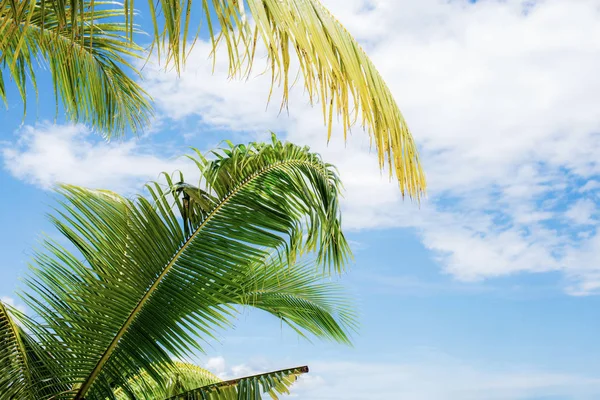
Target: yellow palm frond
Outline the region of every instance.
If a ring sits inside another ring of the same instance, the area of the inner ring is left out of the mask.
[[[334,114],[341,118],[345,139],[349,129],[358,122],[368,133],[377,151],[380,168],[388,167],[390,176],[396,175],[402,193],[419,200],[426,188],[426,179],[419,160],[416,144],[392,94],[381,76],[362,48],[352,36],[318,0],[246,0],[249,10],[245,9],[244,1],[228,0],[212,0],[212,4],[203,0],[204,11],[212,41],[214,55],[219,44],[224,42],[229,58],[229,72],[232,77],[248,77],[255,59],[257,44],[260,40],[268,52],[268,68],[271,73],[271,93],[277,85],[283,90],[282,107],[287,105],[291,83],[290,70],[293,54],[297,58],[311,104],[320,101],[329,140],[332,133]],[[168,51],[165,58],[179,70],[185,61],[189,2],[181,3],[165,0],[161,0],[162,11],[168,8],[173,12],[165,13],[165,31],[155,30],[155,40],[167,45]],[[247,11],[252,15],[252,21],[246,15]]]
[[[295,53],[311,103],[320,103],[330,139],[335,114],[341,119],[345,137],[350,128],[358,123],[366,130],[377,151],[380,168],[388,167],[390,176],[396,175],[402,193],[419,200],[426,188],[426,182],[412,135],[388,87],[367,55],[352,36],[318,0],[202,0],[199,6],[206,20],[215,55],[218,43],[225,43],[229,59],[229,71],[232,76],[245,77],[250,73],[258,42],[263,44],[268,54],[268,65],[272,78],[271,88],[281,86],[283,93],[282,106],[287,105],[290,87],[290,67]],[[28,61],[23,62],[17,55],[8,60],[7,54],[22,55],[26,40],[19,30],[26,31],[35,21],[33,15],[54,19],[53,35],[65,37],[81,51],[63,55],[73,58],[88,48],[94,48],[96,41],[104,37],[105,31],[93,17],[99,3],[89,0],[0,0],[0,55],[5,63],[16,66],[11,75],[21,88],[30,70]],[[86,98],[82,91],[94,89],[91,85],[83,86],[75,97],[66,83],[62,93],[70,117],[92,122],[109,133],[128,125],[139,128],[146,121],[149,111],[143,92],[133,82],[120,78],[113,85],[116,91],[127,95],[120,108],[110,101],[120,99],[114,96],[103,102],[98,87],[81,106],[74,98]],[[155,48],[159,50],[166,44],[166,54],[158,56],[180,71],[184,64],[188,50],[186,46],[196,28],[192,22],[193,0],[159,0],[148,3],[153,24]],[[125,47],[124,37],[133,42],[134,22],[134,0],[126,0],[118,12],[123,19],[119,29],[123,36],[106,39]],[[104,62],[122,53],[122,48],[104,55]],[[140,110],[131,109],[134,98],[141,101]],[[4,83],[0,74],[0,97],[4,97]],[[65,82],[71,85],[77,80],[69,79]],[[135,46],[129,50],[137,51]]]

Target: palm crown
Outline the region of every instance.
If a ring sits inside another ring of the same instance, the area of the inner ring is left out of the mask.
[[[158,182],[147,185],[149,195],[128,199],[111,192],[63,185],[60,189],[60,206],[50,219],[69,244],[48,238],[34,258],[26,292],[21,296],[37,317],[30,318],[4,305],[0,306],[0,399],[164,399],[176,395],[183,399],[255,399],[259,392],[282,393],[307,368],[295,368],[223,383],[203,369],[173,361],[203,350],[202,343],[214,338],[218,329],[230,326],[240,307],[249,306],[271,313],[300,334],[349,343],[349,332],[356,327],[352,306],[338,285],[323,278],[342,271],[350,252],[342,231],[338,202],[340,182],[334,168],[306,148],[279,141],[274,137],[271,144],[228,145],[206,157],[199,152],[192,157],[201,175],[195,186],[184,182],[183,175],[175,184],[168,175],[166,191]]]

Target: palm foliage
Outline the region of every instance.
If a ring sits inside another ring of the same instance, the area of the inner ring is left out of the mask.
[[[29,377],[26,376],[28,369],[26,363],[26,354],[21,336],[22,332],[20,328],[15,323],[7,311],[6,306],[0,303],[0,372],[0,387],[4,388],[6,398],[19,398],[27,396],[26,390]]]
[[[70,6],[65,3],[49,4],[45,2],[0,0],[0,98],[7,104],[6,74],[15,83],[25,105],[27,104],[27,85],[32,84],[37,91],[36,78],[41,67],[48,67],[52,76],[58,109],[60,99],[66,113],[71,120],[90,123],[104,133],[122,133],[127,128],[140,129],[147,125],[151,110],[148,97],[141,87],[126,72],[135,70],[129,63],[130,57],[139,57],[141,49],[125,37],[126,25],[117,21],[122,12],[113,2],[86,0]]]
[[[136,385],[140,380],[140,376],[135,377],[132,381],[133,392],[129,398],[123,390],[119,389],[115,392],[116,400],[124,400],[130,398],[141,398],[148,397],[148,393],[152,393],[152,398],[156,398],[172,400],[220,400],[255,399],[260,398],[262,393],[268,394],[271,398],[276,399],[282,394],[289,394],[289,388],[300,375],[308,372],[308,367],[299,367],[255,375],[226,381],[222,381],[205,369],[187,363],[176,363],[175,372],[164,387],[156,384],[148,386]]]
[[[48,398],[55,393],[57,389],[61,389],[59,383],[51,371],[52,362],[49,354],[41,347],[39,343],[26,332],[27,328],[36,324],[20,312],[0,302],[0,399],[37,399]]]
[[[277,394],[289,394],[289,388],[301,374],[308,372],[308,367],[304,366],[290,369],[283,370],[227,381],[215,383],[180,393],[169,398],[168,400],[236,400],[240,398],[255,399],[260,398],[260,393],[267,393],[274,399],[278,398]]]
[[[130,380],[130,393],[125,392],[122,388],[115,390],[115,396],[117,400],[126,400],[132,398],[142,398],[151,396],[156,399],[166,399],[187,392],[187,391],[221,382],[221,380],[209,371],[195,365],[181,362],[176,362],[172,367],[172,371],[169,377],[164,384],[155,383],[148,374],[144,372]]]
[[[344,138],[353,124],[359,123],[366,129],[377,151],[381,169],[387,164],[391,176],[396,174],[402,193],[419,199],[426,186],[415,143],[391,92],[367,55],[350,34],[318,0],[203,0],[195,8],[192,0],[161,0],[148,2],[154,33],[154,43],[160,58],[180,71],[183,66],[195,28],[201,21],[193,21],[194,10],[204,15],[215,56],[220,42],[225,44],[229,60],[230,76],[250,77],[258,44],[268,52],[268,69],[271,74],[271,91],[275,85],[283,88],[282,106],[287,106],[289,90],[294,79],[290,79],[294,54],[311,103],[320,102],[328,131],[327,138],[331,138],[334,115],[340,117],[344,130]],[[136,108],[144,98],[140,88],[124,76],[116,64],[126,63],[122,55],[136,54],[137,47],[132,44],[135,16],[133,0],[126,0],[120,12],[114,6],[100,12],[99,2],[92,0],[0,0],[0,53],[22,92],[25,86],[26,74],[32,72],[31,61],[38,53],[50,63],[57,92],[61,95],[71,117],[89,122],[109,133],[128,124],[137,128],[144,123],[149,111],[145,104],[140,110]],[[95,65],[94,79],[87,83],[81,80]],[[102,22],[105,17],[115,17],[119,13],[122,22]],[[64,71],[57,67],[64,64],[71,66]],[[0,80],[0,94],[5,93]],[[167,50],[160,56],[163,46]]]
[[[203,342],[216,338],[217,330],[231,326],[241,307],[255,307],[275,316],[302,335],[349,343],[348,332],[356,327],[351,305],[335,283],[322,277],[342,271],[350,251],[342,231],[338,201],[340,183],[334,168],[307,149],[273,139],[271,144],[230,145],[213,153],[211,159],[198,152],[193,157],[201,175],[195,186],[182,182],[173,183],[168,176],[166,190],[158,182],[147,185],[148,195],[128,199],[111,192],[63,185],[59,190],[60,205],[50,219],[63,236],[62,242],[46,238],[33,261],[31,275],[26,282],[30,290],[21,296],[36,315],[35,319],[20,318],[27,334],[4,312],[0,316],[0,384],[0,398],[47,399],[163,399],[175,391],[213,384],[213,377],[183,368],[172,359],[184,359],[203,348]],[[295,369],[192,391],[187,398],[212,398],[223,391],[225,398],[255,399],[258,392],[283,393],[301,371]]]

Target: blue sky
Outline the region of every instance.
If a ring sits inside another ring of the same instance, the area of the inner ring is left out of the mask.
[[[227,57],[219,57],[217,74],[211,75],[206,42],[199,41],[181,78],[150,63],[145,69],[143,86],[156,98],[157,114],[152,130],[141,137],[106,143],[83,127],[69,125],[59,118],[54,125],[54,101],[47,80],[41,80],[40,102],[22,125],[19,101],[0,113],[1,203],[3,258],[0,267],[0,297],[19,303],[15,294],[39,234],[52,232],[45,216],[52,208],[52,184],[66,182],[133,193],[160,172],[189,167],[178,156],[190,146],[208,150],[226,137],[236,142],[262,139],[270,129],[295,142],[309,145],[339,167],[345,184],[344,223],[356,256],[344,282],[359,304],[361,327],[352,348],[326,343],[302,341],[273,319],[254,311],[243,315],[234,331],[228,331],[197,361],[225,377],[304,364],[311,366],[311,373],[296,385],[295,398],[317,400],[399,398],[432,399],[595,399],[600,397],[600,323],[598,318],[600,282],[599,221],[600,87],[600,2],[596,0],[498,1],[324,0],[328,6],[365,47],[393,91],[419,145],[429,183],[429,194],[421,206],[401,199],[397,187],[380,174],[366,135],[357,126],[345,145],[338,126],[328,147],[319,107],[311,108],[299,86],[292,93],[289,115],[279,115],[276,102],[265,110],[268,80],[255,76],[248,82],[228,81],[223,72]]]

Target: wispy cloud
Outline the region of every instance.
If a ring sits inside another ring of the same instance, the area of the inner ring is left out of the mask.
[[[595,202],[591,200],[586,198],[582,198],[570,205],[565,215],[572,223],[580,225],[596,225],[597,221],[593,218],[597,208]]]
[[[160,172],[172,173],[178,170],[189,170],[190,165],[182,158],[171,157],[151,151],[138,140],[116,141],[109,143],[92,134],[88,129],[80,125],[58,125],[43,124],[36,126],[25,126],[17,133],[18,137],[16,141],[5,144],[1,149],[4,166],[13,176],[48,190],[58,183],[66,183],[92,187],[112,189],[124,193],[137,192],[146,181],[158,179]]]

